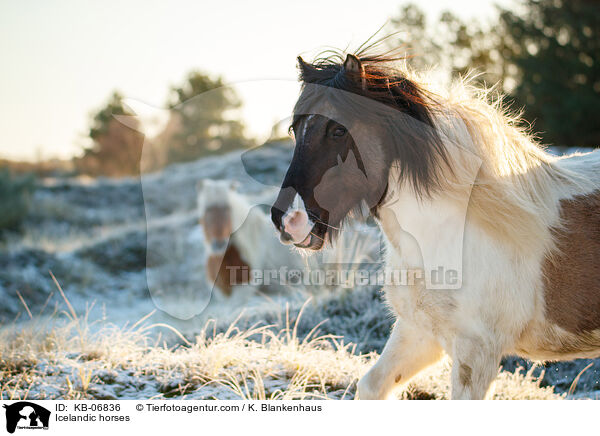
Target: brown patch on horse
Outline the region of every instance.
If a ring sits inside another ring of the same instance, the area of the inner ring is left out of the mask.
[[[401,381],[402,377],[402,375],[400,374],[398,374],[395,379],[395,383],[397,384]]]
[[[578,334],[600,329],[600,190],[587,195],[560,201],[560,214],[564,227],[560,229],[553,229],[557,250],[545,259],[543,266],[546,314],[549,320],[571,333]]]
[[[220,255],[213,255],[209,256],[206,267],[207,274],[210,279],[226,296],[230,296],[234,285],[246,284],[249,280],[249,266],[242,258],[239,252],[235,246],[230,244],[225,252]]]
[[[472,371],[471,367],[463,363],[461,363],[459,367],[459,378],[460,382],[463,386],[467,387],[471,386],[472,380]]]

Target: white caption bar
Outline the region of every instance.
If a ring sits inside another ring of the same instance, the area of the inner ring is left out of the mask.
[[[167,401],[126,400],[118,401],[33,401],[0,401],[3,408],[0,420],[0,434],[35,435],[34,429],[45,429],[44,435],[119,435],[128,434],[151,435],[190,434],[220,434],[261,435],[277,433],[286,435],[305,434],[315,435],[338,434],[351,434],[370,435],[376,432],[396,432],[400,434],[445,434],[449,431],[458,432],[462,435],[505,435],[515,431],[547,435],[584,434],[596,429],[598,405],[595,401],[558,401],[550,402],[534,401],[472,402],[381,401],[377,402],[339,401]]]

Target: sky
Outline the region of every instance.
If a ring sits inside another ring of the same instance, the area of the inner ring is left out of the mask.
[[[295,57],[300,54],[314,54],[326,45],[341,48],[359,46],[406,2],[383,0],[368,2],[362,0],[285,2],[281,1],[160,1],[138,0],[122,1],[104,0],[100,2],[26,0],[16,2],[0,1],[0,158],[27,160],[70,157],[79,154],[87,143],[86,135],[91,112],[102,107],[113,90],[118,90],[129,99],[157,109],[165,106],[171,86],[181,83],[189,71],[196,70],[222,76],[226,83],[235,85],[244,103],[242,114],[250,135],[266,138],[274,123],[289,115],[298,93]],[[447,9],[464,18],[488,18],[494,16],[496,3],[507,4],[501,0],[428,0],[417,4],[432,17]]]

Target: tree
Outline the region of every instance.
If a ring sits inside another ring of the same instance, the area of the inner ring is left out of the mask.
[[[519,14],[506,10],[501,11],[501,21],[506,29],[512,44],[508,59],[518,69],[517,85],[511,94],[519,105],[524,107],[526,119],[535,123],[535,129],[540,131],[544,142],[568,146],[600,146],[600,124],[597,119],[600,106],[600,6],[596,0],[527,0],[523,2],[526,12]]]
[[[418,55],[408,61],[418,68],[436,66],[447,72],[449,77],[458,74],[464,75],[473,70],[480,74],[474,79],[488,86],[497,85],[497,89],[507,94],[514,107],[523,107],[525,119],[532,123],[544,142],[561,146],[585,146],[592,147],[600,145],[600,125],[597,121],[597,112],[600,107],[600,4],[594,0],[522,0],[517,10],[499,9],[499,19],[492,23],[466,22],[446,11],[433,23],[428,23],[424,13],[415,5],[404,6],[391,21],[392,29],[403,31],[393,43],[402,42]]]
[[[393,35],[387,42],[391,49],[400,50],[407,60],[410,65],[418,69],[424,69],[440,63],[443,57],[443,49],[444,41],[434,35],[430,30],[425,12],[414,4],[408,4],[401,7],[397,14],[390,19],[390,29]]]
[[[244,136],[244,127],[241,121],[227,117],[233,112],[241,107],[241,102],[233,90],[225,86],[220,77],[214,78],[199,72],[193,72],[188,75],[183,85],[172,88],[172,96],[168,106],[173,110],[168,125],[169,134],[161,135],[162,146],[167,148],[167,159],[169,163],[194,160],[206,155],[224,153],[232,150],[250,146],[253,143]]]
[[[138,128],[139,122],[133,117],[127,126],[116,119],[114,115],[133,115],[123,106],[122,97],[118,92],[114,92],[109,99],[108,103],[92,117],[89,135],[93,142],[92,146],[84,150],[83,156],[76,160],[76,166],[80,172],[96,176],[101,175],[116,177],[139,174],[140,161],[144,138]]]
[[[388,42],[389,48],[403,47],[409,65],[419,70],[434,68],[445,73],[443,79],[448,80],[457,75],[465,76],[473,72],[477,73],[475,80],[490,86],[498,83],[502,90],[507,73],[504,61],[504,32],[499,31],[499,25],[487,26],[477,21],[465,22],[449,11],[445,11],[434,21],[428,20],[424,11],[414,4],[409,4],[402,7],[390,21],[391,32],[399,32]]]

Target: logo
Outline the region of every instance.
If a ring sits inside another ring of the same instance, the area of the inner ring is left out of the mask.
[[[48,429],[51,412],[45,408],[34,403],[26,401],[21,401],[8,405],[4,405],[6,417],[6,428],[9,433],[14,433],[16,429]]]

